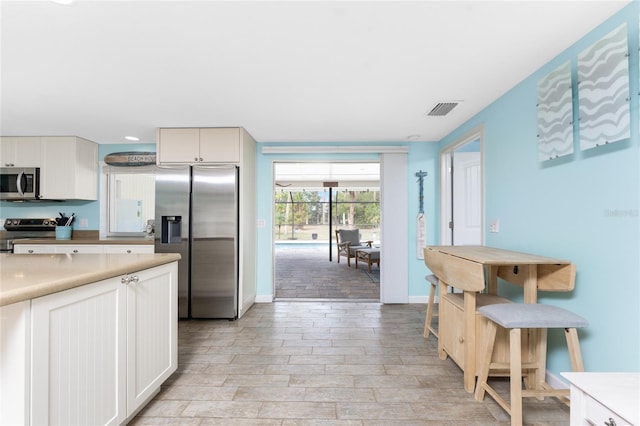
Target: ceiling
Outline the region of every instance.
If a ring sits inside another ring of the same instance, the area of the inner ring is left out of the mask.
[[[196,127],[243,126],[260,142],[438,141],[623,7],[629,1],[444,1],[376,2],[166,1],[78,1],[66,6],[47,1],[1,1],[0,6],[0,96],[0,131],[2,135],[76,135],[101,143],[127,143],[125,135],[138,136],[143,143],[154,143],[157,127]],[[438,102],[461,102],[444,118],[426,115]]]

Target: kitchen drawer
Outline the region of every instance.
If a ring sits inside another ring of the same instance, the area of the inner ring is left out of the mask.
[[[55,253],[72,254],[100,254],[104,252],[102,245],[79,244],[77,245],[55,245]]]
[[[104,253],[111,254],[133,254],[154,253],[154,245],[122,245],[104,245]]]
[[[627,426],[632,424],[614,413],[608,408],[589,395],[585,395],[584,404],[585,422],[588,424],[614,426]]]
[[[604,372],[562,372],[562,376],[570,382],[571,394],[571,401],[570,424],[575,425],[607,425],[611,426],[632,425],[640,425],[640,412],[637,407],[640,400],[640,373]]]
[[[55,246],[51,245],[40,245],[32,244],[34,245],[26,244],[16,244],[13,249],[15,254],[47,254],[56,253]]]

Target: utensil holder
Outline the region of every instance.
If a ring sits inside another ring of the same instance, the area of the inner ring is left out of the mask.
[[[56,226],[55,230],[55,234],[56,240],[70,240],[71,238],[72,231],[72,227],[70,226]]]

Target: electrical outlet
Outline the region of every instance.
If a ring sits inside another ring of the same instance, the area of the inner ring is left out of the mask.
[[[494,219],[490,221],[489,231],[492,233],[498,233],[499,231],[499,221],[498,219]]]
[[[84,218],[80,218],[78,222],[78,227],[81,228],[88,228],[88,219]]]

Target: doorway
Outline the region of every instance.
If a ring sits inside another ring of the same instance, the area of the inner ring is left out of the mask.
[[[380,162],[349,162],[318,163],[274,162],[274,296],[276,300],[295,299],[339,299],[375,301],[380,300],[380,273],[378,265],[374,265],[371,270],[361,264],[357,269],[353,258],[349,267],[344,256],[338,264],[335,230],[341,228],[360,230],[361,241],[380,243]]]
[[[482,126],[473,130],[441,151],[440,156],[441,178],[441,199],[440,244],[445,245],[482,245],[484,241],[484,206],[483,183],[483,130]]]

